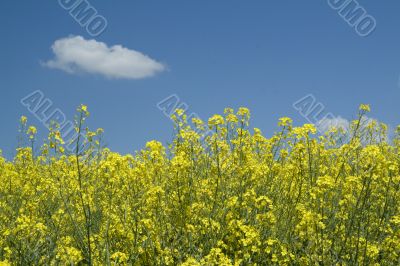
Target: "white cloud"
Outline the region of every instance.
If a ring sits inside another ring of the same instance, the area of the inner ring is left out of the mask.
[[[350,124],[349,120],[346,119],[339,116],[331,118],[324,118],[317,122],[316,125],[318,129],[321,133],[324,133],[328,131],[332,128],[334,127],[338,129],[340,128],[344,130],[346,132],[348,132],[350,128]]]
[[[344,132],[348,133],[350,130],[351,121],[341,117],[342,116],[338,116],[336,117],[328,118],[324,118],[320,120],[316,123],[316,125],[318,129],[321,133],[324,133],[328,131],[334,127],[338,129],[341,128],[345,131]],[[364,115],[361,121],[360,122],[360,126],[359,130],[365,130],[370,123],[374,123],[378,126],[380,122],[378,120]]]
[[[103,75],[109,78],[126,79],[139,79],[153,76],[156,74],[165,70],[164,65],[137,51],[126,48],[120,45],[116,45],[109,47],[105,43],[94,40],[86,40],[80,36],[73,36],[56,40],[52,47],[55,58],[44,63],[44,65],[50,68],[60,69],[69,73],[78,73],[83,72]]]
[[[334,127],[338,129],[341,128],[347,137],[351,137],[350,132],[351,121],[348,120],[339,116],[335,117],[329,118],[324,118],[320,120],[316,123],[316,127],[321,134],[323,134],[327,132]],[[361,141],[364,142],[366,137],[365,133],[368,129],[368,126],[372,123],[374,123],[375,127],[379,127],[380,123],[377,119],[368,117],[369,116],[363,116],[363,118],[361,119],[358,131],[363,137]],[[388,129],[387,136],[384,136],[377,133],[372,137],[378,142],[382,139],[388,140],[393,138],[394,134],[394,129],[389,126]]]

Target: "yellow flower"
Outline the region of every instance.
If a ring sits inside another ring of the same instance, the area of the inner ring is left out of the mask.
[[[0,154],[0,265],[186,265],[336,265],[398,265],[400,241],[400,223],[399,162],[400,136],[395,136],[392,143],[387,141],[386,127],[377,123],[360,127],[351,140],[342,139],[340,133],[333,131],[321,136],[314,136],[316,129],[312,123],[292,128],[292,119],[284,117],[279,120],[280,129],[278,133],[267,132],[264,137],[260,129],[248,126],[251,111],[242,107],[235,114],[232,108],[224,109],[224,115],[214,115],[209,119],[210,135],[202,139],[195,129],[186,123],[183,110],[175,112],[177,132],[167,146],[156,140],[148,141],[143,149],[133,154],[120,154],[107,148],[96,150],[102,130],[90,131],[86,125],[87,107],[81,106],[74,125],[86,137],[82,146],[72,152],[63,143],[61,131],[56,126],[50,130],[48,141],[33,154],[32,143],[37,131],[35,127],[20,126],[20,130],[31,138],[31,142],[21,141],[32,147],[19,147],[14,158],[8,160]],[[204,124],[196,117],[193,124],[204,131]],[[358,114],[363,115],[369,108],[364,106]]]
[[[175,110],[175,112],[178,116],[182,116],[185,112],[185,111],[186,110],[182,109],[179,108]]]
[[[32,126],[29,126],[29,127],[26,133],[29,135],[29,139],[33,140],[34,139],[36,134],[37,134],[37,130],[36,127]]]
[[[242,107],[240,107],[237,113],[239,116],[249,117],[250,116],[250,112],[248,108]]]
[[[370,106],[366,104],[361,104],[359,108],[359,110],[367,112],[370,112]]]
[[[122,264],[127,262],[128,258],[128,257],[125,253],[121,252],[116,252],[112,254],[110,258],[112,258],[110,259],[116,263],[121,264]]]
[[[81,104],[77,110],[78,112],[84,114],[86,117],[89,116],[88,108],[87,106],[82,104],[82,106]]]
[[[87,106],[85,105],[81,105],[81,109],[83,112],[87,112]]]
[[[27,131],[27,134],[34,135],[38,132],[37,131],[36,127],[32,126],[30,126]]]
[[[212,127],[220,125],[223,125],[224,123],[224,118],[220,115],[215,115],[208,120],[208,124],[211,128]]]
[[[20,121],[20,122],[22,125],[26,125],[27,121],[27,117],[25,116],[21,116]]]
[[[279,121],[278,125],[283,127],[286,126],[291,126],[292,122],[292,119],[291,119],[287,117],[283,117],[279,119]]]

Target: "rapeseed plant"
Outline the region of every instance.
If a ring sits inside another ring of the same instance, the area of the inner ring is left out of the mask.
[[[0,265],[400,265],[400,259],[400,133],[399,128],[392,144],[387,142],[387,126],[364,119],[371,107],[361,104],[357,120],[352,123],[348,138],[343,138],[343,131],[334,128],[325,134],[317,135],[316,127],[311,124],[294,127],[290,118],[281,118],[278,124],[281,130],[267,139],[258,128],[250,129],[250,110],[241,107],[236,113],[232,108],[226,108],[223,115],[215,115],[205,123],[198,118],[188,121],[184,111],[178,109],[173,116],[176,126],[176,136],[168,147],[157,141],[148,142],[145,148],[133,155],[121,155],[101,146],[102,129],[91,131],[84,125],[89,115],[88,108],[83,105],[78,108],[75,126],[76,136],[71,142],[65,143],[58,125],[51,125],[47,142],[39,149],[35,148],[37,129],[29,125],[26,116],[20,119],[20,133],[25,134],[25,141],[21,140],[14,159],[10,161],[0,157]],[[203,137],[209,128],[213,133]]]

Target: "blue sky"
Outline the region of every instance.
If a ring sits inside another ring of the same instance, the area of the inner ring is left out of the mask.
[[[16,146],[18,120],[21,115],[26,115],[30,123],[36,125],[40,132],[46,132],[45,128],[19,101],[34,90],[41,90],[69,119],[73,118],[75,108],[82,103],[88,105],[91,113],[89,124],[91,128],[105,128],[105,140],[109,147],[118,152],[127,153],[142,148],[147,141],[155,139],[165,142],[171,140],[173,125],[156,106],[158,102],[172,94],[178,95],[182,101],[189,105],[189,112],[195,112],[205,120],[214,113],[221,113],[225,107],[248,106],[252,112],[252,126],[261,128],[266,135],[272,135],[279,117],[290,116],[299,124],[308,122],[293,107],[293,103],[308,94],[313,94],[319,102],[325,105],[326,111],[347,119],[353,118],[360,103],[371,103],[373,117],[394,126],[398,125],[400,60],[399,1],[381,1],[366,0],[357,2],[376,20],[376,28],[368,37],[362,37],[325,1],[266,0],[242,1],[231,0],[227,1],[98,1],[88,1],[108,22],[107,28],[101,35],[93,37],[56,1],[33,1],[3,0],[0,9],[0,30],[2,38],[0,45],[0,86],[2,94],[0,98],[0,146],[5,156],[11,156]],[[78,69],[73,73],[46,66],[55,56],[51,48],[55,41],[80,35],[83,41],[93,40],[111,47],[117,44],[145,55],[154,63],[161,64],[164,69],[150,73],[146,78],[123,78],[104,75],[105,70],[99,73],[87,73]]]

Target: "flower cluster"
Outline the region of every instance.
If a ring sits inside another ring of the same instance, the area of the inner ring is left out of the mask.
[[[310,124],[295,128],[290,118],[282,118],[279,122],[280,131],[269,138],[264,137],[260,129],[249,129],[250,111],[242,107],[236,112],[230,108],[225,109],[224,115],[215,115],[206,123],[195,118],[192,129],[182,109],[173,114],[177,122],[175,138],[168,147],[157,141],[148,142],[145,148],[133,155],[122,155],[101,147],[101,129],[93,132],[85,128],[85,118],[89,116],[86,105],[78,109],[76,127],[77,137],[70,143],[64,143],[56,125],[51,128],[47,142],[39,150],[35,145],[36,128],[27,125],[27,117],[21,118],[22,133],[26,135],[28,147],[19,147],[13,161],[0,158],[0,265],[398,265],[400,261],[400,137],[395,137],[392,143],[385,142],[384,125],[374,124],[362,130],[357,122],[370,110],[369,106],[361,105],[358,120],[353,123],[351,138],[346,143],[339,142],[335,130],[317,137],[315,126]],[[75,153],[68,152],[64,145],[76,145]],[[202,139],[202,133],[210,129],[214,132]]]

